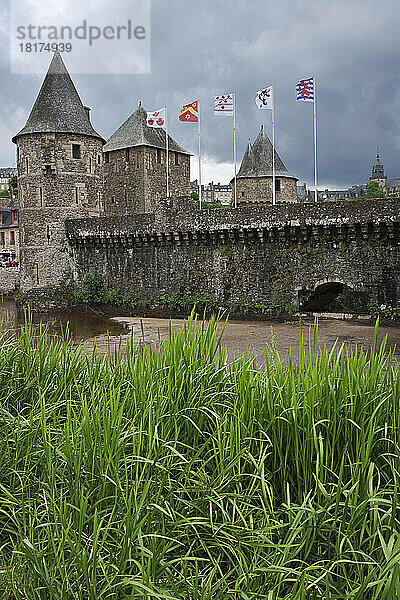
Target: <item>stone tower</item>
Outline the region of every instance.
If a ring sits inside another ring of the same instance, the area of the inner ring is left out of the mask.
[[[30,296],[46,296],[46,289],[54,292],[54,288],[70,276],[69,254],[65,236],[65,220],[69,218],[83,218],[99,214],[102,199],[103,179],[102,148],[104,141],[91,125],[89,114],[90,109],[84,106],[59,53],[55,53],[36,100],[25,126],[13,139],[17,146],[18,185],[20,208],[20,252],[21,266],[20,283],[22,292],[29,292]]]
[[[380,184],[378,185],[382,188],[385,188],[386,182],[387,177],[384,172],[384,167],[380,159],[379,150],[378,148],[377,154],[376,161],[372,168],[372,172],[371,174],[370,181],[376,181]]]
[[[273,177],[272,179],[273,166],[272,162],[273,150],[272,145],[262,125],[259,133],[253,145],[249,142],[243,157],[242,162],[237,177],[237,203],[245,203],[272,202],[273,193],[272,186]],[[275,149],[275,180],[276,202],[297,202],[297,178],[289,173]]]
[[[104,173],[105,177],[104,194],[104,213],[118,215],[155,212],[159,200],[166,197],[166,143],[165,130],[147,126],[147,114],[140,102],[138,108],[119,128],[109,139],[104,147]],[[169,183],[170,195],[174,197],[188,196],[190,192],[190,154],[169,136]]]

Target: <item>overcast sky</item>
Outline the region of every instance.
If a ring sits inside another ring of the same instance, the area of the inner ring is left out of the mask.
[[[232,176],[232,124],[231,119],[214,117],[212,111],[212,96],[232,91],[237,93],[237,138],[239,163],[249,138],[255,139],[263,119],[270,135],[270,111],[258,111],[254,101],[255,91],[274,83],[276,99],[276,147],[287,168],[302,182],[313,183],[313,149],[312,104],[295,102],[295,85],[299,79],[317,74],[319,179],[320,185],[341,188],[368,181],[378,145],[388,177],[400,177],[400,0],[206,0],[151,0],[151,72],[147,74],[74,74],[73,78],[84,103],[92,107],[92,121],[97,131],[107,139],[137,106],[140,99],[148,110],[168,105],[170,134],[183,146],[193,153],[197,152],[196,125],[181,124],[176,117],[181,105],[199,98],[201,102],[204,179],[225,182]],[[0,166],[15,165],[15,148],[10,139],[24,124],[41,85],[42,75],[11,75],[9,52],[10,38],[8,20],[10,0],[0,0],[3,19],[0,29]],[[119,19],[135,17],[131,14],[132,0],[113,0],[112,7]],[[91,4],[82,2],[82,18],[94,19],[84,7]],[[95,2],[97,19],[101,19],[102,1]],[[197,176],[194,163],[191,179]],[[68,55],[64,56],[68,68]]]

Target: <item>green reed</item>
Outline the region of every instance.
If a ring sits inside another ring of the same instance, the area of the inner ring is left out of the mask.
[[[167,341],[135,351],[132,339],[128,341],[126,359],[116,347],[104,359],[95,352],[88,356],[83,346],[74,349],[67,332],[61,340],[50,339],[44,329],[37,336],[28,320],[19,340],[0,340],[0,597],[6,599],[68,599],[247,600],[320,599],[386,600],[400,598],[400,528],[399,497],[400,370],[389,351],[375,340],[371,352],[336,347],[331,351],[317,351],[317,325],[310,340],[302,341],[299,361],[284,365],[274,347],[265,351],[265,369],[257,369],[255,355],[239,357],[229,364],[216,319],[200,324],[192,315],[181,332],[170,329]]]

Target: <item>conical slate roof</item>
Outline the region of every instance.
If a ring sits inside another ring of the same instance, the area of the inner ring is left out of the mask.
[[[106,144],[103,148],[105,152],[137,146],[149,146],[164,149],[166,149],[165,130],[161,128],[148,127],[147,122],[147,113],[140,103],[138,107],[135,111],[119,128],[108,140]],[[169,150],[186,154],[190,154],[169,136],[168,135],[169,145]]]
[[[261,129],[252,147],[250,141],[245,152],[237,177],[272,177],[273,165],[272,163],[273,149],[272,145],[264,129],[261,125]],[[297,179],[289,173],[275,149],[275,176]]]
[[[239,174],[239,176],[241,172],[246,173],[253,172],[255,168],[255,163],[254,156],[250,140],[249,138],[248,144],[241,163]]]
[[[55,52],[48,70],[34,105],[25,126],[13,139],[14,142],[18,136],[33,133],[73,133],[102,138],[94,129],[91,124],[87,113],[59,52]]]

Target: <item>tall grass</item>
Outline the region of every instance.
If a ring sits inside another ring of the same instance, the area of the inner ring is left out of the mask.
[[[317,352],[317,327],[310,344],[302,344],[299,361],[283,365],[274,348],[265,352],[265,369],[258,371],[255,356],[239,357],[229,365],[214,320],[200,325],[192,316],[181,332],[170,331],[167,341],[135,352],[130,342],[125,360],[117,351],[104,358],[74,348],[68,338],[52,341],[43,330],[37,338],[29,322],[17,341],[0,340],[0,595],[1,599],[123,600],[127,599],[248,600],[319,599],[386,600],[400,598],[399,434],[400,370],[384,347],[374,343],[372,351],[339,349]]]

